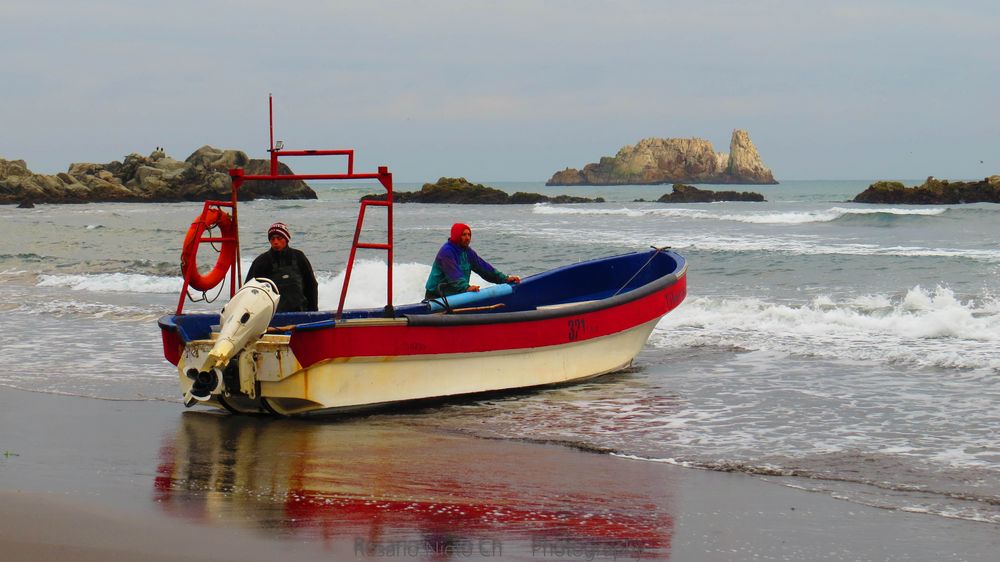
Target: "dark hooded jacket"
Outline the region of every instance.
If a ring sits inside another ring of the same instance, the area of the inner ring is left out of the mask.
[[[271,249],[258,256],[253,262],[246,276],[246,281],[258,277],[269,278],[276,284],[280,294],[280,299],[276,312],[318,311],[318,283],[310,263],[303,252],[287,246],[281,252]]]

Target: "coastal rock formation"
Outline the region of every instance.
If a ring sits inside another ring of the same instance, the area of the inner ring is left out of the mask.
[[[122,160],[104,164],[86,163],[72,163],[66,172],[53,175],[34,174],[23,160],[0,160],[0,203],[39,202],[49,203],[202,201],[208,199],[230,199],[231,184],[227,169],[244,166],[247,174],[264,174],[269,170],[269,160],[251,159],[242,151],[218,149],[204,145],[182,162],[168,157],[162,149],[156,149],[147,157],[134,152]],[[276,182],[246,182],[240,190],[239,199],[243,201],[259,198],[292,199],[316,199],[316,193],[304,182],[296,180]],[[280,172],[290,174],[291,170],[283,164],[279,164]]]
[[[479,184],[473,184],[464,178],[452,178],[442,177],[435,184],[425,183],[418,192],[394,192],[394,203],[439,203],[462,204],[529,204],[546,202],[551,203],[570,203],[603,202],[602,198],[593,199],[563,195],[552,197],[536,193],[515,192],[512,196],[501,190]],[[386,194],[372,194],[363,196],[360,200],[386,200]]]
[[[657,201],[663,203],[691,203],[702,202],[735,201],[762,202],[765,200],[762,194],[751,192],[721,191],[703,190],[689,185],[681,184],[673,184],[673,191],[660,197]]]
[[[986,202],[1000,203],[1000,175],[994,175],[977,182],[951,182],[930,177],[920,186],[906,188],[902,183],[893,181],[880,181],[873,184],[854,198],[852,202],[863,203],[896,204],[953,204]]]
[[[647,138],[634,145],[628,145],[620,149],[615,157],[602,157],[598,163],[587,164],[582,170],[568,168],[553,175],[545,185],[637,185],[675,183],[681,182],[719,184],[776,184],[773,174],[763,163],[747,132],[742,130],[733,130],[729,154],[715,152],[710,141],[696,138],[682,139]]]

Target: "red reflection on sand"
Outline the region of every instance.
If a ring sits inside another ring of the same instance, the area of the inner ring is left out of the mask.
[[[373,540],[386,534],[393,535],[393,529],[415,529],[422,535],[449,535],[460,529],[464,534],[477,533],[484,535],[497,530],[504,536],[515,535],[529,537],[537,535],[550,539],[562,538],[584,542],[602,542],[629,541],[645,549],[662,550],[668,548],[673,523],[671,518],[653,513],[639,517],[617,513],[597,514],[567,510],[527,510],[489,504],[438,503],[334,497],[316,491],[298,491],[291,493],[284,509],[292,527],[319,529],[325,537],[338,534],[365,535]]]
[[[397,541],[417,541],[421,556],[431,559],[460,556],[459,548],[475,550],[519,542],[521,549],[576,546],[614,557],[647,558],[668,556],[674,520],[656,501],[646,500],[633,475],[614,473],[613,468],[629,466],[627,461],[550,447],[431,435],[390,427],[366,427],[361,421],[342,425],[256,420],[210,415],[185,415],[176,436],[167,439],[161,448],[153,499],[167,511],[188,519],[250,525],[278,534],[320,538],[325,541],[351,541],[372,553]]]

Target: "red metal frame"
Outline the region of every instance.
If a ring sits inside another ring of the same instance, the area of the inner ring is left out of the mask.
[[[242,272],[236,270],[240,268],[239,228],[237,218],[237,194],[244,181],[328,180],[352,180],[373,179],[378,180],[387,191],[386,201],[362,201],[337,311],[336,318],[341,318],[354,263],[357,248],[386,250],[388,254],[387,261],[387,296],[386,315],[393,315],[392,294],[393,247],[393,188],[392,175],[386,166],[379,166],[377,173],[354,173],[354,149],[326,150],[278,150],[274,148],[273,119],[273,100],[269,95],[269,107],[270,165],[269,174],[261,175],[246,175],[242,168],[229,169],[232,185],[231,203],[212,201],[206,202],[206,208],[211,203],[223,206],[231,206],[236,235],[236,263],[231,274],[231,296],[235,294],[236,288],[242,281]],[[280,174],[278,158],[282,156],[347,156],[347,173],[335,174]],[[365,213],[368,206],[386,207],[387,211],[387,243],[365,243],[359,241]],[[189,282],[186,278],[177,313],[180,315]],[[206,239],[198,242],[210,241],[218,239]]]

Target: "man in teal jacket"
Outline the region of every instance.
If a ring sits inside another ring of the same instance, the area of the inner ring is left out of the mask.
[[[484,260],[470,247],[471,237],[471,229],[467,224],[457,223],[452,226],[449,239],[440,249],[436,257],[430,274],[425,286],[425,299],[437,298],[465,292],[479,292],[480,286],[468,284],[472,270],[485,280],[496,284],[505,283],[520,283],[520,277],[503,273]]]

